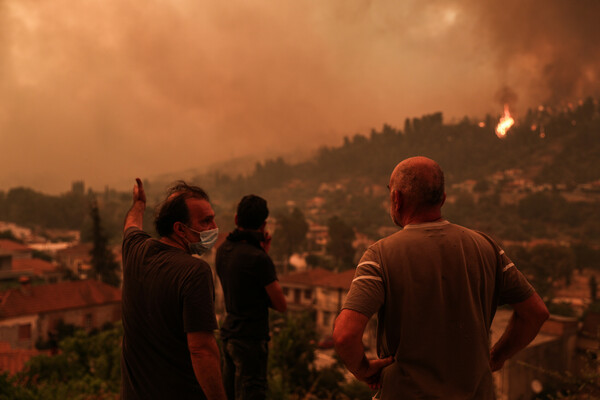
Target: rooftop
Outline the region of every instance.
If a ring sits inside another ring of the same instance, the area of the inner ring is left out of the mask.
[[[36,286],[26,285],[0,293],[0,319],[67,309],[71,309],[118,302],[121,302],[121,290],[96,280],[85,280],[83,281],[70,281],[53,284]]]
[[[93,243],[79,243],[57,251],[57,255],[60,256],[74,255],[78,256],[81,255],[88,256],[93,247]]]
[[[32,251],[32,249],[25,245],[21,243],[8,239],[0,239],[0,251],[11,252],[28,252]]]
[[[29,259],[12,259],[12,271],[32,271],[34,275],[42,275],[45,273],[54,271],[56,269],[56,265],[44,260],[36,258]]]

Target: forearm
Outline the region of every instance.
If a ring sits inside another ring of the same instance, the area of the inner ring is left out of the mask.
[[[360,380],[364,379],[365,374],[369,367],[369,362],[364,351],[364,347],[361,340],[357,341],[356,340],[336,341],[334,339],[335,346],[335,350],[346,367],[356,378]]]
[[[530,343],[536,336],[544,322],[548,319],[549,315],[548,311],[543,301],[536,292],[527,299],[519,303],[511,304],[514,310],[514,312],[504,333],[498,341],[493,347],[490,354],[490,366],[493,371],[500,369],[506,361]]]
[[[287,303],[279,282],[276,280],[266,286],[265,287],[269,300],[269,306],[274,309],[282,313],[286,312],[287,308]]]
[[[333,333],[333,338],[335,350],[346,367],[358,380],[363,379],[369,367],[369,362],[365,354],[362,338],[368,319],[367,317],[356,312],[348,310],[343,310],[335,321]]]
[[[124,226],[124,231],[131,227],[137,227],[142,229],[143,225],[143,218],[146,206],[145,202],[138,200],[133,203],[133,204],[126,216]]]
[[[539,329],[532,328],[521,318],[514,312],[506,328],[506,329],[496,344],[492,348],[491,353],[495,359],[504,361],[510,358],[520,350],[524,348],[536,335]]]
[[[373,389],[378,388],[380,384],[380,378],[381,370],[393,362],[393,357],[387,357],[383,359],[378,359],[370,360],[366,357],[362,340],[362,336],[369,319],[370,318],[355,311],[344,309],[340,314],[336,320],[333,333],[333,337],[335,349],[342,361],[350,372],[358,379],[366,382]]]
[[[191,350],[192,363],[195,375],[204,393],[209,400],[227,400],[222,382],[220,362],[220,356],[216,341],[210,345],[200,348]]]

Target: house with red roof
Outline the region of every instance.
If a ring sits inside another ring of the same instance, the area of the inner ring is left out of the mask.
[[[8,239],[0,239],[0,254],[7,254],[11,255],[13,259],[19,259],[32,258],[33,249],[21,243]]]
[[[0,292],[0,342],[6,342],[10,344],[11,348],[32,349],[38,340],[48,340],[50,334],[54,332],[61,321],[66,324],[71,324],[89,330],[102,327],[107,322],[113,323],[121,320],[121,290],[96,280],[68,281],[52,284],[33,286],[25,279],[20,287]]]
[[[0,239],[0,280],[10,280],[15,281],[22,277],[34,277],[42,279],[49,283],[55,283],[61,280],[62,274],[58,269],[58,265],[44,260],[32,257],[33,249],[21,243],[15,241],[4,239]]]
[[[62,274],[58,268],[57,264],[37,258],[32,258],[28,259],[13,259],[11,269],[14,273],[20,276],[28,276],[40,278],[49,283],[58,283],[62,278]]]

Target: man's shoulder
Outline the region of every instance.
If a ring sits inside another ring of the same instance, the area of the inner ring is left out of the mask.
[[[208,262],[198,256],[192,255],[182,251],[174,251],[172,255],[173,258],[173,262],[181,263],[182,264],[193,270],[197,270],[202,271],[211,270],[210,266]]]
[[[463,240],[468,237],[478,242],[487,242],[495,243],[493,239],[488,235],[461,225],[455,224],[445,220],[439,223],[432,223],[416,225],[410,225],[392,234],[377,241],[369,247],[373,250],[382,249],[390,247],[401,246],[405,245],[410,246],[415,243],[429,240],[433,237],[440,237],[430,233],[435,230],[442,232],[445,238],[451,240]]]
[[[270,259],[269,255],[261,248],[256,245],[249,243],[245,241],[236,241],[226,240],[221,247],[219,247],[218,251],[223,252],[228,251],[236,253],[242,255],[246,257],[254,257],[260,259]]]
[[[481,243],[488,243],[494,248],[499,247],[495,239],[494,239],[488,234],[481,231],[465,227],[460,225],[452,224],[458,235],[467,236],[471,237],[474,240]]]
[[[171,265],[176,266],[176,270],[188,270],[191,272],[205,272],[211,270],[210,265],[203,259],[197,256],[188,253],[180,249],[161,242],[158,240],[152,240],[148,242],[149,249],[148,251],[162,261],[159,262],[167,262]]]
[[[151,236],[146,232],[138,227],[134,226],[131,226],[125,230],[123,238],[124,241],[132,237],[137,236],[142,236],[150,238]]]
[[[151,237],[149,234],[142,230],[137,227],[129,227],[124,233],[122,242],[122,246],[123,252],[127,252],[132,251],[139,248],[145,244]]]

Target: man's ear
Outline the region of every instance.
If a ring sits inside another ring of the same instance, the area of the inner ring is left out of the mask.
[[[267,223],[267,221],[265,220],[258,229],[260,231],[264,231]]]
[[[238,226],[238,216],[236,212],[234,219],[235,225]]]
[[[446,194],[445,191],[442,197],[442,200],[440,206],[440,207],[444,205],[446,198]]]
[[[402,208],[404,199],[401,191],[395,190],[392,193],[392,195],[394,200],[393,204],[395,212],[399,212]]]
[[[184,224],[179,221],[178,221],[173,224],[173,232],[176,234],[180,236],[185,236],[185,228]]]

